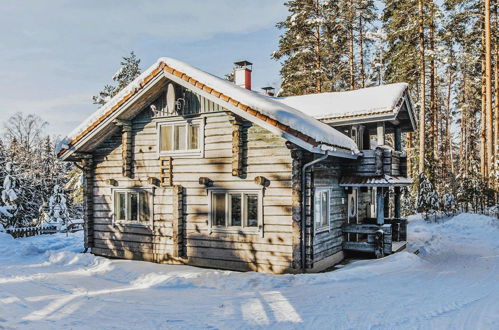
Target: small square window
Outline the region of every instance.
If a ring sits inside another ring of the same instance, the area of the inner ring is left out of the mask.
[[[158,135],[159,133],[159,153],[162,155],[177,155],[181,154],[190,155],[202,155],[202,137],[203,131],[202,120],[197,119],[193,120],[179,122],[163,123],[159,124]]]
[[[234,230],[238,232],[245,229],[251,232],[257,232],[261,227],[261,215],[262,201],[259,193],[248,191],[210,191],[211,200],[210,209],[211,227],[215,229],[229,231]]]
[[[149,192],[141,191],[129,190],[131,191],[116,191],[114,194],[114,213],[116,221],[131,222],[148,222],[151,218],[151,205],[150,207],[151,200]]]

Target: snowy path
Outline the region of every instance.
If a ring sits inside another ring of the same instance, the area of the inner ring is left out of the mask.
[[[411,246],[408,250],[420,248],[419,257],[406,251],[383,259],[354,262],[340,270],[328,273],[308,275],[273,275],[210,270],[184,266],[172,266],[130,261],[111,260],[78,253],[81,249],[78,236],[44,236],[14,240],[0,233],[0,328],[52,329],[57,328],[107,329],[202,328],[242,329],[263,327],[282,328],[389,329],[499,329],[499,221],[482,216],[464,214],[441,224],[427,224],[417,219],[410,223]]]

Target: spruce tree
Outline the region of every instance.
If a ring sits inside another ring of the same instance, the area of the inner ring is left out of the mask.
[[[124,56],[119,64],[121,65],[117,72],[113,75],[112,79],[117,85],[105,85],[102,91],[97,95],[93,97],[93,103],[96,104],[102,105],[106,103],[114,96],[118,93],[135,79],[141,73],[140,66],[140,59],[138,59],[133,51],[131,51],[129,56]]]

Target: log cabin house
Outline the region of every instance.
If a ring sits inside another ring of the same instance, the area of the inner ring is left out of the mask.
[[[161,58],[65,138],[58,146],[59,159],[75,162],[84,172],[85,214],[85,248],[101,256],[244,271],[249,270],[277,273],[317,272],[328,268],[341,261],[347,251],[364,251],[383,256],[404,248],[406,239],[406,221],[400,217],[400,187],[412,184],[406,173],[406,155],[402,150],[402,133],[414,131],[416,124],[406,84],[394,84],[341,93],[328,93],[281,98],[251,90],[251,62],[236,62],[234,83],[219,78],[174,59]]]

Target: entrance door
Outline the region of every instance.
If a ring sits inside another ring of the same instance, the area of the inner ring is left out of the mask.
[[[358,222],[358,192],[357,188],[353,188],[351,193],[349,194],[348,195],[348,223],[351,224],[357,224]]]
[[[347,206],[347,210],[348,224],[357,224],[358,222],[358,192],[357,188],[353,188],[350,194],[347,195],[348,201]],[[358,234],[348,234],[348,241],[358,241]]]

